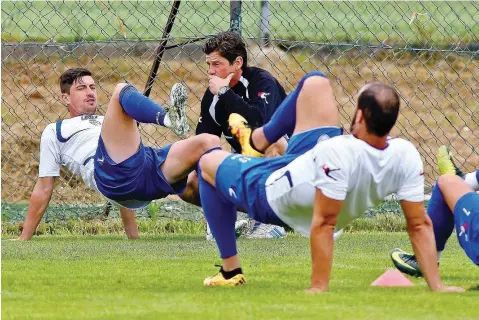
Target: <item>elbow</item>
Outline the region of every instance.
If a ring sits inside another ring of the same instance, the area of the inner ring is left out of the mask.
[[[337,216],[335,215],[326,215],[324,216],[318,217],[313,218],[311,229],[311,235],[316,234],[322,231],[329,231],[333,232],[336,225],[337,220]]]
[[[415,233],[432,228],[432,222],[428,215],[426,215],[420,219],[415,219],[407,222],[407,229],[408,233]]]

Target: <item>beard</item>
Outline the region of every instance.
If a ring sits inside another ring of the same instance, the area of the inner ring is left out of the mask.
[[[353,134],[354,128],[356,121],[356,115],[357,117],[358,110],[356,110],[352,119],[352,120],[350,128],[350,133]]]

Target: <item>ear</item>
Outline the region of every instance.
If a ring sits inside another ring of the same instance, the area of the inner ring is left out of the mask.
[[[242,67],[244,62],[242,57],[240,56],[236,58],[234,62],[235,67],[235,71],[240,70]]]
[[[66,104],[67,105],[69,105],[70,104],[69,95],[65,93],[61,93],[61,98],[62,102]]]
[[[357,123],[362,123],[364,121],[364,117],[363,113],[361,109],[358,109],[356,116],[356,119],[355,119]]]

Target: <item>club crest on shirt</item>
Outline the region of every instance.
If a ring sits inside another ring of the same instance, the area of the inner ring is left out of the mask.
[[[264,99],[266,104],[268,104],[267,97],[268,95],[269,97],[270,93],[262,92],[258,92],[258,97],[261,97],[259,98]]]
[[[341,168],[331,169],[327,166],[326,165],[325,163],[322,167],[323,170],[327,177],[328,177],[336,181],[338,180],[332,176],[331,177],[331,172],[337,171],[341,170],[339,169]]]

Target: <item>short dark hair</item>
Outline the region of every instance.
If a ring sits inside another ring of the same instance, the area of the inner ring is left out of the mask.
[[[92,76],[92,73],[88,70],[84,68],[71,68],[62,73],[59,79],[59,82],[61,93],[70,93],[70,89],[72,85],[76,80],[80,79],[85,76]]]
[[[215,51],[217,51],[221,56],[225,58],[232,64],[238,56],[242,57],[243,61],[242,69],[246,68],[247,64],[247,56],[246,45],[239,34],[231,31],[221,32],[207,40],[203,49],[204,54],[209,54]]]
[[[397,120],[399,112],[400,102],[399,96],[396,90],[391,86],[378,82],[369,84],[360,95],[358,99],[358,109],[362,110],[368,133],[381,137],[385,136],[391,131]]]

